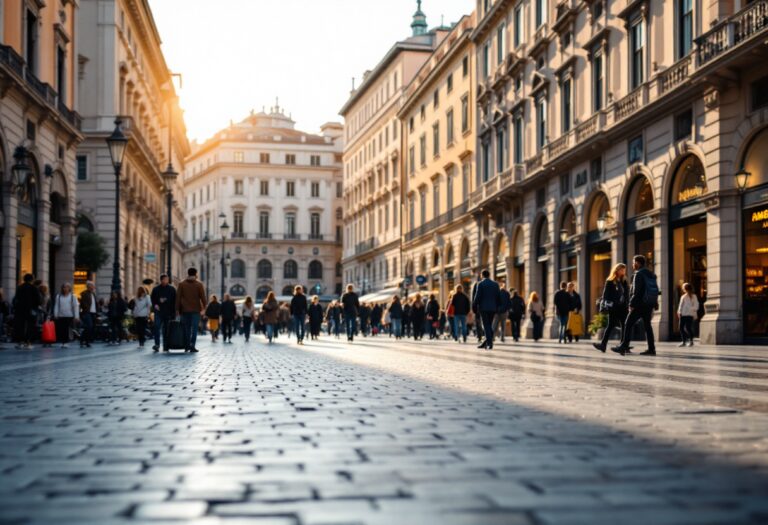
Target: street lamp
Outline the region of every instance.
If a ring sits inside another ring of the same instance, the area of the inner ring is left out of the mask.
[[[202,240],[203,244],[204,251],[205,257],[205,284],[206,290],[209,290],[209,283],[210,261],[209,257],[210,251],[209,253],[210,241],[208,232],[207,230]]]
[[[567,242],[569,235],[569,233],[567,229],[561,229],[560,232],[560,239],[561,243],[563,243]]]
[[[747,171],[743,168],[738,171],[738,172],[734,174],[735,183],[739,192],[743,193],[746,189],[749,179],[751,176],[751,172]]]
[[[122,133],[122,121],[119,117],[114,121],[115,128],[112,134],[106,140],[108,147],[115,174],[115,239],[113,263],[112,291],[121,291],[120,270],[120,175],[124,156],[129,139]]]
[[[28,152],[27,148],[22,145],[20,145],[15,148],[13,156],[15,162],[11,169],[12,173],[12,185],[17,191],[25,185],[30,169],[29,165],[27,163]]]
[[[609,222],[612,218],[611,212],[609,211],[600,216],[597,220],[597,228],[602,235],[606,230]]]
[[[225,247],[226,239],[228,235],[229,231],[229,226],[226,221],[226,217],[223,212],[219,216],[223,221],[220,226],[220,230],[222,237],[221,266],[221,297],[223,297],[225,290],[225,266],[226,262],[225,257]]]
[[[166,194],[167,202],[167,272],[169,281],[172,281],[171,273],[172,269],[172,215],[173,197],[172,188],[178,174],[173,168],[169,152],[169,161],[166,169],[162,175],[166,184],[167,196]]]

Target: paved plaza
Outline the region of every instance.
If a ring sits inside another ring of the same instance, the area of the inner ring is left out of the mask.
[[[500,344],[491,352],[446,341],[413,343],[380,337],[347,343],[328,338],[299,347],[283,338],[270,348],[260,339],[229,345],[202,343],[200,354],[157,354],[131,346],[22,351],[6,347],[0,351],[0,524],[79,524],[158,523],[290,525],[416,524],[643,525],[768,523],[768,347],[698,347],[681,349],[662,343],[657,357],[602,355],[587,344]]]

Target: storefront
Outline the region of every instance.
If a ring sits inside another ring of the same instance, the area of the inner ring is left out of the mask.
[[[611,271],[612,263],[611,243],[606,228],[606,223],[610,214],[610,207],[607,197],[601,193],[592,202],[587,219],[587,234],[586,238],[587,246],[586,288],[584,292],[584,306],[587,322],[599,312],[596,302],[602,295],[604,284]]]
[[[558,248],[559,258],[559,281],[556,285],[560,282],[577,282],[578,276],[578,255],[575,246],[576,224],[576,218],[574,208],[569,205],[563,214],[560,227]]]
[[[502,234],[496,242],[495,257],[495,280],[501,285],[507,285],[507,275],[506,260],[508,252],[508,246],[505,238]]]
[[[470,293],[472,281],[472,275],[471,260],[469,243],[465,238],[461,244],[460,255],[460,273],[459,278],[466,294]]]
[[[16,234],[17,245],[16,280],[20,283],[24,275],[28,273],[36,274],[37,270],[36,266],[37,252],[38,194],[37,176],[30,171],[24,184],[18,191],[18,210]]]
[[[513,263],[511,283],[511,287],[518,291],[521,296],[526,297],[526,285],[525,287],[526,272],[524,252],[524,234],[522,228],[518,227],[517,231],[516,231],[513,244],[514,248]]]
[[[549,237],[547,219],[542,219],[537,228],[536,243],[535,251],[536,255],[536,262],[538,275],[534,277],[534,291],[538,291],[540,299],[545,306],[549,303],[549,289],[548,285],[549,279],[549,255],[546,247],[550,244]]]
[[[655,221],[653,216],[654,204],[653,192],[649,179],[643,175],[635,179],[632,183],[626,205],[625,214],[626,220],[624,224],[625,232],[624,246],[625,250],[623,261],[630,267],[632,256],[640,254],[646,257],[648,269],[654,270],[655,245],[654,236],[654,227]]]
[[[744,297],[743,312],[745,341],[765,344],[768,340],[768,128],[755,137],[749,147],[744,161],[743,172],[746,176],[742,218],[743,230],[743,291]]]
[[[699,317],[694,324],[694,335],[698,336],[699,323],[707,295],[707,236],[706,211],[702,198],[707,192],[707,188],[705,172],[700,160],[695,155],[688,155],[679,164],[674,175],[671,195],[669,249],[671,254],[667,301],[672,338],[679,336],[679,323],[676,314],[684,283],[690,283],[700,302]]]

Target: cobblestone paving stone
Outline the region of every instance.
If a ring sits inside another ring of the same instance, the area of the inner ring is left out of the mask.
[[[698,349],[676,352],[663,344],[656,360],[600,355],[583,345],[500,345],[492,353],[448,342],[398,343],[380,338],[348,344],[328,339],[298,347],[285,341],[268,348],[260,340],[228,346],[203,344],[200,354],[158,354],[136,349],[0,350],[0,525],[157,523],[290,525],[423,524],[460,525],[650,524],[655,525],[768,523],[768,348]]]

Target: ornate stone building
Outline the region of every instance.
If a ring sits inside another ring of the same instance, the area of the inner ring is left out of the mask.
[[[279,296],[290,296],[295,285],[303,285],[310,295],[337,297],[341,290],[341,247],[342,189],[341,154],[343,147],[343,129],[340,123],[323,124],[320,135],[296,130],[294,121],[276,104],[269,112],[253,113],[242,121],[231,125],[195,149],[188,158],[184,179],[187,213],[185,235],[188,248],[185,254],[185,264],[202,268],[202,278],[211,293],[221,294],[222,281],[225,291],[236,297],[249,295],[261,301],[271,290]],[[230,229],[223,241],[220,227],[225,220]],[[222,253],[225,265],[222,269]]]
[[[63,0],[40,1],[28,0],[2,0],[0,4],[0,147],[0,260],[0,283],[9,299],[24,273],[31,272],[52,288],[73,279],[75,204],[75,149],[82,138],[77,110],[76,58],[77,30],[77,3]]]
[[[114,254],[115,210],[115,175],[105,139],[114,131],[116,117],[120,116],[124,133],[130,138],[121,173],[120,234],[120,273],[124,292],[132,296],[145,278],[156,280],[166,270],[167,234],[166,184],[162,175],[170,161],[177,172],[183,172],[185,158],[190,152],[182,114],[179,108],[172,77],[161,51],[159,35],[147,3],[142,0],[80,0],[78,26],[81,30],[78,60],[79,99],[85,137],[77,152],[78,229],[96,231],[106,239],[110,255]],[[184,244],[181,233],[184,222],[184,192],[181,176],[173,185],[173,280],[180,275]],[[100,271],[96,281],[99,293],[104,296],[111,289],[111,262]]]

